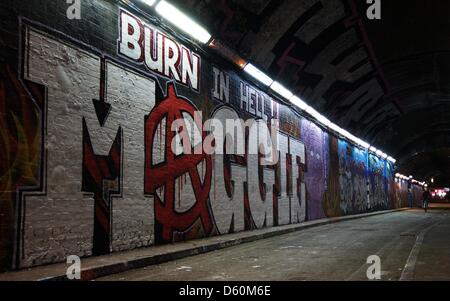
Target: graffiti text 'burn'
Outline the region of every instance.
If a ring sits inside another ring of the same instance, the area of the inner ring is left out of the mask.
[[[194,90],[199,91],[199,81],[200,65],[201,61],[200,56],[190,50],[183,45],[175,41],[154,27],[145,23],[136,17],[122,10],[120,10],[120,37],[118,43],[118,49],[119,53],[134,61],[145,64],[148,69],[173,79],[185,85],[189,85]]]

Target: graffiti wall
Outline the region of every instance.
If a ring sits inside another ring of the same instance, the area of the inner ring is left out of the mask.
[[[7,270],[65,261],[68,255],[89,256],[198,238],[296,223],[316,219],[406,206],[404,187],[393,180],[393,167],[386,162],[327,132],[241,75],[239,71],[193,44],[156,25],[130,9],[99,0],[90,0],[84,7],[104,8],[106,24],[96,24],[97,15],[87,13],[82,19],[72,24],[59,14],[54,18],[45,20],[40,10],[57,10],[59,6],[40,6],[38,1],[18,7],[7,17],[15,20],[3,29],[0,69],[0,270]],[[232,127],[219,127],[230,122]],[[277,158],[267,163],[266,158]]]
[[[402,179],[394,179],[395,187],[395,197],[394,201],[395,201],[397,207],[401,208],[402,207],[422,207],[422,195],[423,191],[422,188],[415,185],[411,185],[406,181]]]
[[[325,192],[328,188],[329,162],[329,135],[318,126],[312,122],[302,117],[301,123],[302,129],[302,138],[307,148],[306,156],[307,166],[307,171],[305,174],[306,196],[308,219],[311,220],[327,217],[323,207],[322,202]]]

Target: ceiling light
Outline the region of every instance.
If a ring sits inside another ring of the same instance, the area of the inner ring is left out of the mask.
[[[312,107],[308,107],[306,110],[307,113],[309,114],[314,118],[325,126],[328,127],[331,123],[329,120],[314,109]]]
[[[292,98],[291,96],[290,102],[297,106],[299,108],[304,111],[306,111],[309,106],[301,99],[299,97],[295,96],[293,96]]]
[[[370,144],[366,142],[359,138],[356,138],[358,144],[365,149],[368,149],[370,146]]]
[[[267,86],[270,86],[273,82],[273,80],[268,76],[260,70],[253,65],[249,63],[244,67],[244,71],[251,76],[256,79],[263,84]]]
[[[141,0],[141,1],[149,6],[153,6],[155,4],[156,0]]]
[[[206,43],[212,38],[208,31],[195,22],[190,18],[175,7],[167,2],[162,0],[156,5],[155,9],[157,13],[184,32],[192,37],[202,43]]]
[[[281,96],[288,100],[292,98],[293,94],[292,92],[287,89],[282,85],[279,83],[275,81],[275,83],[274,81],[270,87],[270,88]]]
[[[392,158],[394,157],[388,156],[388,158],[387,159],[394,164],[396,163],[396,159]]]
[[[341,129],[340,127],[333,123],[330,123],[329,128],[333,130],[338,133],[340,133]]]

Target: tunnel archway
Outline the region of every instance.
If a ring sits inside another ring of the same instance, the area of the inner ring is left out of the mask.
[[[399,173],[412,174],[419,180],[427,181],[433,176],[443,185],[449,185],[450,179],[447,171],[450,166],[450,122],[448,118],[450,111],[450,39],[446,33],[450,21],[447,15],[450,5],[448,1],[435,1],[432,6],[426,0],[412,1],[383,1],[381,20],[368,20],[366,16],[368,5],[365,1],[346,0],[278,1],[273,0],[233,1],[215,1],[193,0],[189,1],[176,1],[179,6],[187,9],[213,31],[214,35],[263,68],[274,78],[284,83],[303,96],[304,100],[340,126],[350,130],[365,140],[398,158]]]

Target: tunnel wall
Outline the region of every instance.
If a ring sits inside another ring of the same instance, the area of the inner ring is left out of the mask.
[[[329,133],[275,97],[264,92],[233,67],[153,21],[109,1],[83,1],[81,20],[67,20],[65,1],[0,2],[1,35],[2,39],[0,71],[0,270],[7,270],[65,261],[68,255],[89,256],[186,240],[337,216],[404,207],[407,199],[405,184],[396,182],[391,164]],[[248,154],[249,148],[260,141],[251,128],[246,131],[246,153],[241,155],[209,155],[202,151],[191,154],[174,154],[167,140],[173,135],[169,125],[174,119],[194,117],[197,110],[203,115],[190,124],[200,127],[202,121],[211,117],[263,121],[277,137],[279,160],[275,166],[261,166],[257,157]],[[144,46],[158,45],[152,55]],[[279,130],[271,129],[274,119],[279,120]],[[132,40],[136,32],[142,37]]]

